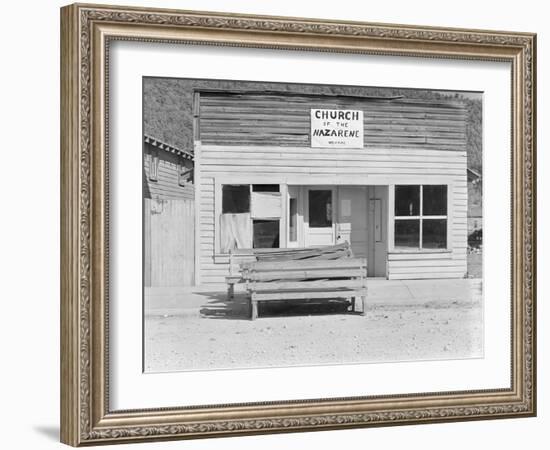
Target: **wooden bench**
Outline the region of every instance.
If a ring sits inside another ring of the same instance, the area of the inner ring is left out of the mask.
[[[347,242],[341,244],[325,246],[319,246],[298,248],[250,249],[234,249],[229,251],[229,275],[225,278],[227,286],[227,294],[228,300],[232,300],[234,297],[235,284],[244,282],[241,272],[241,267],[237,264],[237,260],[248,259],[254,261],[279,261],[309,259],[335,259],[348,258],[353,256],[349,243]]]
[[[255,320],[258,315],[258,302],[289,300],[315,300],[344,298],[350,300],[352,311],[355,311],[355,302],[358,296],[361,300],[361,316],[365,311],[365,298],[367,294],[366,278],[367,274],[367,262],[365,258],[346,258],[342,259],[276,261],[261,261],[242,264],[242,276],[245,281],[250,303],[251,319]]]

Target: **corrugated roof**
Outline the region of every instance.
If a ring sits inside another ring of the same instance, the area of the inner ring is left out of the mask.
[[[180,155],[187,159],[194,160],[194,155],[192,151],[183,150],[175,146],[169,144],[154,137],[148,135],[144,135],[144,142],[152,145],[162,150],[172,153]]]

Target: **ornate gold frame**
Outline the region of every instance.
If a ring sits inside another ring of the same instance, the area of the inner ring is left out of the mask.
[[[425,27],[219,13],[164,10],[75,4],[61,9],[61,376],[61,441],[73,446],[134,441],[238,435],[510,417],[533,416],[536,410],[535,304],[536,288],[535,133],[536,35],[525,33]],[[108,399],[108,337],[107,196],[107,73],[109,42],[116,39],[286,49],[464,59],[509,61],[512,66],[512,359],[512,384],[509,389],[440,393],[413,394],[399,396],[245,404],[241,405],[130,411],[110,411]]]

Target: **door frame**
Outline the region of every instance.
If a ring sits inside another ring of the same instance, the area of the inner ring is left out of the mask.
[[[303,225],[304,233],[304,247],[308,247],[308,238],[311,234],[311,230],[326,230],[326,228],[315,227],[313,228],[309,226],[309,191],[329,190],[331,191],[332,217],[332,243],[326,245],[334,245],[336,242],[336,222],[337,214],[336,193],[338,185],[306,185],[304,188],[304,227]]]
[[[377,273],[373,274],[370,269],[368,277],[375,278],[388,278],[388,267],[389,241],[391,234],[389,229],[390,223],[389,217],[390,209],[390,200],[389,202],[390,190],[389,185],[367,185],[367,253],[368,267],[375,271],[377,257],[384,257],[384,274]],[[376,201],[379,200],[381,206],[379,214],[380,222],[380,233],[383,238],[380,242],[376,240],[376,231],[374,228],[376,221],[374,214],[376,210]],[[378,189],[382,189],[382,194],[376,194]]]

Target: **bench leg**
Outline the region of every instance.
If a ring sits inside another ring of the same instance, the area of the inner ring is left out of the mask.
[[[232,301],[234,298],[234,284],[229,284],[228,287],[228,292],[227,296],[229,301]]]
[[[361,315],[364,316],[365,316],[366,312],[365,307],[365,296],[361,296]]]
[[[251,320],[255,320],[258,316],[258,305],[257,301],[251,301]]]

